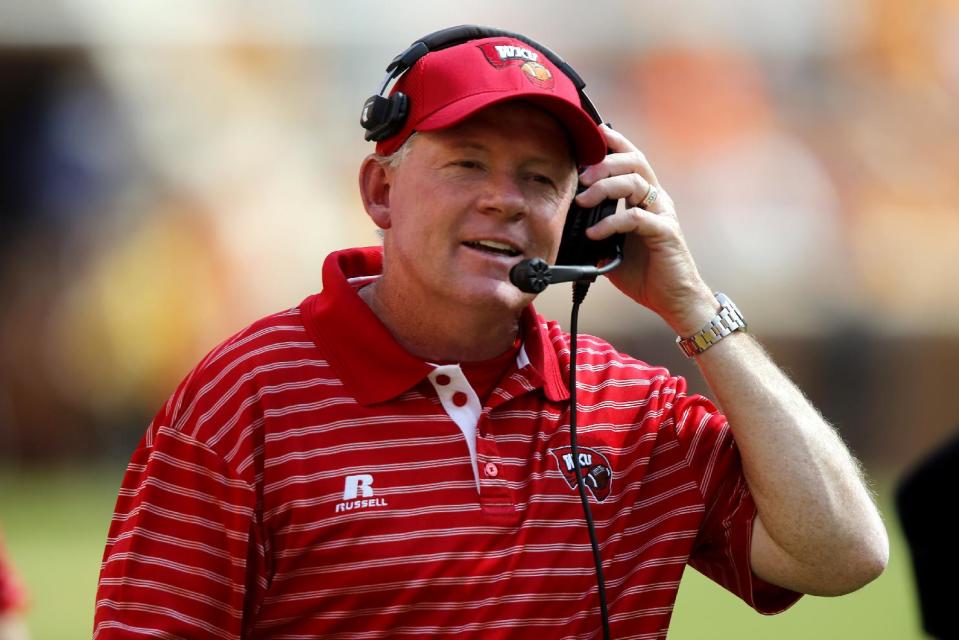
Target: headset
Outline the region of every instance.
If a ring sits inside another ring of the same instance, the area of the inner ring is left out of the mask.
[[[394,58],[386,68],[386,75],[380,85],[378,92],[365,101],[360,120],[367,141],[379,141],[390,137],[402,129],[409,111],[409,96],[399,91],[387,96],[387,88],[421,58],[431,52],[459,45],[474,40],[495,37],[507,37],[525,42],[544,55],[572,81],[578,93],[582,108],[598,125],[603,123],[600,114],[585,92],[585,83],[576,71],[563,59],[548,48],[521,34],[503,30],[475,25],[460,25],[434,32],[419,39]],[[516,286],[527,293],[539,293],[552,283],[575,281],[593,282],[597,276],[615,269],[622,261],[624,236],[619,233],[600,241],[590,240],[585,233],[586,229],[615,212],[617,200],[606,200],[593,208],[582,208],[573,201],[567,214],[556,264],[552,266],[538,258],[523,260],[510,270],[510,280]],[[580,185],[576,193],[583,191]],[[596,266],[605,261],[602,267]]]
[[[511,283],[527,293],[539,293],[550,284],[573,281],[573,300],[570,331],[570,345],[571,359],[569,377],[570,401],[570,444],[577,480],[577,485],[591,544],[596,573],[603,637],[609,640],[610,631],[601,556],[578,454],[576,422],[577,412],[576,389],[578,308],[595,278],[617,267],[623,259],[624,234],[616,234],[601,241],[590,240],[585,234],[586,229],[616,211],[618,200],[605,200],[594,208],[579,207],[574,200],[567,214],[556,265],[552,266],[540,258],[525,260],[513,266],[509,275]],[[387,97],[387,88],[426,54],[474,40],[496,37],[506,37],[524,42],[543,54],[574,83],[584,110],[598,125],[604,122],[585,91],[585,83],[572,67],[550,49],[523,35],[498,29],[473,25],[460,25],[431,33],[416,41],[391,61],[377,93],[366,100],[361,113],[361,124],[366,131],[366,141],[380,141],[401,131],[409,111],[410,97],[398,91]]]

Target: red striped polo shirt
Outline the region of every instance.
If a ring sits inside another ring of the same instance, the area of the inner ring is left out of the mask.
[[[529,308],[522,317],[523,343],[515,360],[483,404],[457,364],[432,365],[405,352],[355,292],[383,267],[378,247],[334,252],[324,264],[323,291],[292,309],[261,320],[217,347],[190,373],[152,422],[126,472],[107,540],[97,599],[95,633],[97,638],[366,638],[432,636],[586,638],[600,635],[599,608],[592,557],[569,452],[568,339],[557,323],[546,321]],[[691,564],[765,613],[789,606],[799,595],[762,582],[749,571],[750,534],[755,511],[726,419],[704,398],[686,394],[685,380],[620,353],[602,340],[584,335],[579,352],[580,453],[604,562],[611,625],[615,638],[664,638],[684,566]]]

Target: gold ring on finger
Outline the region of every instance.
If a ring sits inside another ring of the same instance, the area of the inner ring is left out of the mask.
[[[649,189],[640,204],[640,208],[646,209],[655,202],[658,197],[659,193],[659,189],[654,185],[650,184]]]

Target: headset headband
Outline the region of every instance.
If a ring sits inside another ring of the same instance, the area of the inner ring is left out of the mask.
[[[598,125],[604,122],[595,106],[585,92],[585,83],[576,71],[561,57],[545,46],[521,34],[500,29],[476,25],[459,25],[430,33],[414,42],[405,50],[394,58],[386,68],[387,74],[381,83],[377,95],[386,99],[386,91],[391,82],[397,79],[408,70],[421,58],[431,52],[453,47],[474,40],[496,37],[512,38],[524,42],[540,52],[571,80],[579,95],[582,108]],[[368,133],[367,140],[372,139]]]

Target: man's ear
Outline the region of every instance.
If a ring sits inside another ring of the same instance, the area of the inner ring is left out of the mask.
[[[391,225],[390,194],[393,175],[393,170],[374,155],[368,155],[361,164],[359,175],[359,185],[361,197],[367,214],[380,229],[389,229]]]

